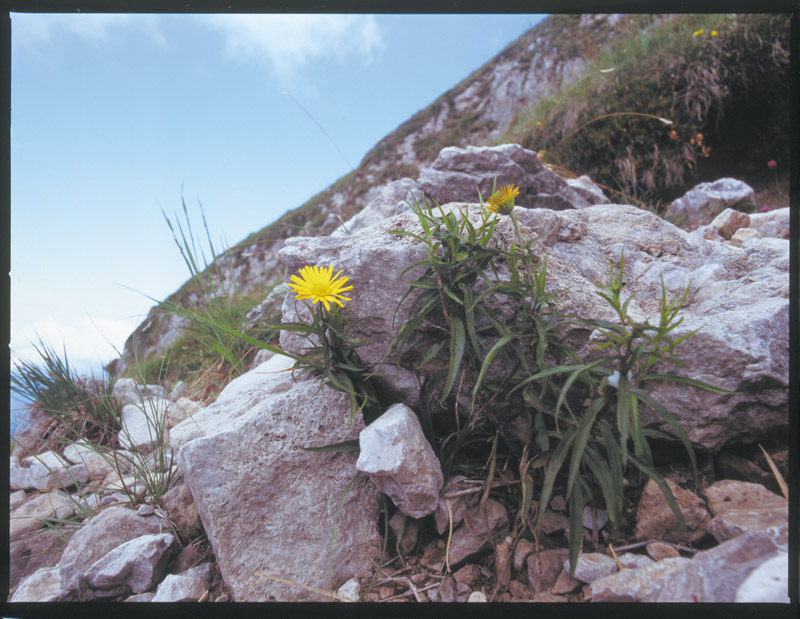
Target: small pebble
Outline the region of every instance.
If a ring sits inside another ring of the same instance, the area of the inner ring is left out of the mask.
[[[487,599],[485,595],[482,591],[474,591],[468,596],[467,602],[487,602]]]

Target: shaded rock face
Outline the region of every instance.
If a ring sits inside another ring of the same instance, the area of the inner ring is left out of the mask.
[[[281,360],[269,361],[228,385],[215,403],[174,429],[184,442],[177,457],[215,555],[221,575],[237,601],[330,601],[327,597],[255,574],[260,572],[328,591],[332,525],[339,501],[355,473],[355,453],[319,453],[303,451],[300,447],[326,445],[356,438],[363,425],[359,417],[346,426],[350,413],[347,398],[314,380],[298,378],[293,382],[291,372],[274,372]],[[332,586],[334,591],[351,577],[369,574],[381,551],[377,529],[378,491],[365,475],[355,481],[344,496],[336,521],[332,561]],[[184,423],[193,425],[193,436],[179,430]]]
[[[535,152],[527,150],[516,144],[507,144],[495,147],[445,147],[430,167],[423,168],[416,184],[430,197],[440,204],[462,201],[475,203],[479,191],[485,201],[491,196],[493,187],[500,188],[510,183],[519,188],[519,194],[515,201],[517,205],[528,208],[548,208],[559,210],[585,207],[593,203],[574,190],[556,174],[544,168]]]
[[[658,325],[662,278],[670,300],[691,284],[691,292],[680,315],[684,320],[672,333],[676,337],[701,329],[675,349],[686,368],[656,363],[653,371],[677,373],[739,394],[717,394],[674,383],[647,384],[648,391],[671,412],[695,444],[715,452],[728,443],[753,441],[772,430],[788,428],[788,241],[771,238],[752,238],[740,248],[687,233],[647,211],[624,205],[599,205],[577,210],[515,209],[523,242],[539,237],[532,250],[540,257],[548,256],[548,290],[566,289],[557,299],[557,308],[566,315],[617,321],[610,307],[595,294],[595,284],[607,283],[609,260],[617,261],[624,250],[626,293],[634,296],[628,308],[631,319]],[[421,272],[420,266],[402,273],[425,257],[423,245],[410,237],[391,233],[397,230],[419,234],[423,233],[414,214],[405,213],[346,237],[290,238],[279,254],[290,276],[307,264],[341,268],[354,287],[349,308],[352,318],[365,320],[355,334],[368,343],[357,351],[364,364],[377,368],[386,351],[386,345],[410,316],[414,295],[410,295],[394,315],[398,301]],[[407,365],[396,369],[392,356],[381,369],[387,392],[413,408],[420,389]],[[587,329],[573,329],[564,333],[585,360],[598,355]],[[501,218],[495,229],[495,241],[507,243],[515,237],[509,218]],[[301,319],[304,308],[289,295],[284,303],[284,321]],[[292,353],[302,351],[305,341],[284,331],[280,344]],[[644,407],[641,420],[669,433],[670,427]],[[468,212],[477,226],[479,206],[471,205]],[[466,206],[448,205],[445,210]],[[431,343],[422,342],[419,351]]]
[[[686,541],[686,535],[668,504],[656,482],[651,479],[646,484],[642,494],[637,512],[637,523],[635,535],[637,540],[657,539],[664,541],[677,543]],[[681,488],[669,480],[666,480],[685,521],[691,541],[698,541],[706,534],[708,523],[711,517],[700,498],[692,492]]]

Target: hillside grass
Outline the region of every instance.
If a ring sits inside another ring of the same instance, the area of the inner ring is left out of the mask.
[[[634,201],[663,204],[685,191],[691,183],[702,181],[711,159],[723,159],[742,167],[742,157],[730,157],[729,146],[744,141],[748,146],[743,155],[754,172],[771,160],[789,161],[788,128],[775,123],[774,118],[790,118],[789,50],[790,16],[779,14],[634,16],[628,34],[607,44],[582,77],[570,87],[546,97],[522,111],[496,143],[516,142],[539,153],[545,161],[566,175],[589,175],[593,180]],[[756,108],[755,113],[734,126],[726,122],[726,114],[745,105]]]

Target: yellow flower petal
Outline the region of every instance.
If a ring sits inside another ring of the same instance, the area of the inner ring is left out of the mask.
[[[322,302],[327,311],[330,311],[330,301],[334,302],[341,307],[345,307],[340,300],[351,301],[349,297],[344,297],[341,293],[354,289],[353,285],[345,286],[349,278],[340,276],[342,272],[341,270],[333,276],[333,265],[327,268],[314,266],[307,266],[300,268],[299,275],[292,275],[290,279],[292,283],[288,285],[295,293],[298,300],[311,299],[313,303]]]

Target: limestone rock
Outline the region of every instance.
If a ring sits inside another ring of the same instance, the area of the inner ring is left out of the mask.
[[[46,452],[37,456],[25,458],[20,466],[12,466],[9,472],[10,480],[10,489],[34,489],[45,492],[59,488],[68,488],[80,483],[86,483],[89,479],[89,473],[83,464],[71,465],[52,452]]]
[[[481,570],[479,566],[474,564],[468,564],[457,570],[453,575],[458,585],[462,585],[470,586],[476,583],[481,574]]]
[[[96,481],[104,479],[114,468],[111,463],[114,461],[110,454],[108,459],[104,458],[101,454],[84,442],[77,442],[64,447],[64,455],[71,463],[84,465],[87,470],[89,479]]]
[[[139,406],[143,400],[146,401],[150,398],[154,398],[167,399],[167,394],[166,389],[159,385],[141,385],[131,378],[119,378],[115,382],[112,392],[113,396],[123,405],[129,404]]]
[[[27,499],[27,495],[25,490],[18,490],[10,493],[9,508],[11,512],[20,505]]]
[[[443,485],[443,478],[439,462],[423,433],[420,423],[413,411],[403,404],[395,404],[363,430],[359,436],[360,453],[356,465],[356,469],[369,475],[379,490],[391,498],[400,511],[414,518],[421,518],[434,512],[437,506],[439,493]]]
[[[717,516],[731,509],[758,509],[770,507],[784,507],[788,504],[786,499],[770,491],[760,484],[731,480],[720,480],[704,489],[703,494],[707,500],[709,509],[713,515]]]
[[[9,601],[13,603],[22,602],[53,602],[72,601],[76,600],[75,592],[67,589],[62,583],[61,571],[59,567],[46,567],[38,570],[20,582],[17,588]]]
[[[167,406],[167,419],[168,427],[171,428],[185,420],[191,418],[196,412],[202,408],[201,404],[183,396]]]
[[[653,563],[653,559],[645,555],[630,553],[626,553],[619,555],[618,559],[623,568],[635,569],[649,565]]]
[[[163,495],[162,500],[162,504],[171,523],[185,534],[191,534],[191,532],[202,528],[202,524],[199,517],[191,492],[188,486],[184,481],[180,481]]]
[[[129,404],[123,407],[121,416],[122,422],[122,429],[119,434],[119,441],[126,449],[137,448],[142,448],[146,449],[154,443],[160,440],[169,442],[168,426],[166,422],[167,418],[167,408],[169,404],[168,400],[156,397],[144,400],[140,405]]]
[[[64,550],[60,562],[64,584],[69,589],[78,590],[78,576],[84,573],[97,561],[102,558],[109,552],[130,540],[144,535],[159,533],[161,526],[158,519],[151,517],[147,518],[136,515],[132,510],[122,507],[112,506],[102,511],[81,527],[72,537]]]
[[[579,208],[590,205],[587,201],[556,174],[543,166],[535,152],[527,150],[515,143],[492,147],[450,147],[442,149],[434,162],[421,170],[417,184],[426,194],[441,204],[452,202],[475,202],[478,198],[478,190],[485,201],[491,196],[493,185],[498,189],[508,184],[513,184],[519,188],[519,194],[515,200],[516,205],[528,208],[551,208],[557,210]]]
[[[529,539],[522,538],[518,542],[514,551],[513,563],[514,569],[518,572],[523,570],[527,563],[526,561],[529,555],[535,552],[535,546]]]
[[[215,402],[173,429],[172,436],[183,445],[178,452],[178,462],[217,560],[217,566],[235,601],[330,601],[326,596],[259,576],[256,571],[325,590],[329,589],[329,554],[331,550],[331,531],[338,504],[355,473],[356,456],[352,452],[322,453],[304,451],[300,447],[319,446],[355,439],[364,424],[359,416],[349,425],[350,407],[346,396],[320,384],[317,380],[297,376],[294,381],[282,356],[277,356],[228,384]],[[380,556],[380,541],[377,529],[378,491],[365,475],[353,482],[342,501],[336,522],[332,560],[334,589],[353,576],[371,576],[372,564]]]
[[[679,552],[674,547],[669,544],[661,542],[652,542],[646,545],[646,550],[649,556],[655,561],[661,561],[662,559],[680,557]]]
[[[22,580],[42,568],[54,566],[58,562],[66,543],[61,536],[70,536],[70,530],[63,528],[59,531],[51,529],[41,529],[17,541],[11,541],[9,547],[9,587],[13,588]]]
[[[730,240],[737,231],[741,229],[748,228],[750,224],[750,218],[748,214],[729,208],[727,208],[717,215],[708,226],[713,229],[725,240]]]
[[[583,198],[589,205],[608,204],[611,202],[604,193],[601,187],[596,184],[587,175],[583,175],[577,178],[565,180],[566,184]]]
[[[744,182],[730,178],[722,178],[713,182],[698,184],[683,196],[673,201],[669,206],[664,216],[678,220],[690,229],[709,223],[715,216],[726,208],[741,210],[753,207],[755,199],[755,191]]]
[[[369,190],[364,198],[366,205],[361,211],[331,233],[331,236],[338,236],[349,235],[362,229],[375,224],[387,218],[409,210],[416,202],[422,204],[423,190],[411,178],[403,178]]]
[[[733,602],[738,588],[755,568],[776,555],[779,549],[774,539],[764,532],[746,533],[709,550],[697,553],[693,559],[669,558],[635,570],[626,569],[592,583],[592,601],[685,602]]]
[[[616,563],[613,558],[603,554],[596,553],[579,554],[573,575],[575,579],[585,583],[590,584],[597,580],[613,573],[617,571]],[[569,573],[571,569],[570,561],[567,559],[564,564],[564,569]]]
[[[44,527],[47,518],[65,519],[73,515],[76,511],[76,506],[65,493],[58,491],[44,493],[30,499],[11,512],[10,519],[9,540],[13,542],[21,539],[32,532]]]
[[[87,600],[112,598],[129,593],[138,594],[151,588],[160,580],[166,569],[166,565],[173,556],[178,546],[177,539],[170,533],[161,533],[141,536],[130,540],[108,552],[79,577],[79,597]]]
[[[196,438],[209,434],[214,434],[227,428],[236,419],[258,403],[274,394],[290,390],[294,382],[290,370],[295,363],[291,358],[276,354],[263,364],[231,381],[221,392],[216,401],[196,412],[192,417],[170,429],[170,445],[176,453],[183,445]]]
[[[761,235],[754,228],[740,228],[731,236],[730,243],[731,245],[737,247],[743,247],[749,240],[761,238]]]
[[[159,584],[155,595],[151,601],[156,602],[195,602],[199,600],[211,585],[214,571],[213,563],[204,563],[179,574],[169,575]]]
[[[788,523],[789,519],[788,504],[777,507],[751,508],[739,508],[729,509],[712,519],[708,525],[708,531],[720,542],[734,538],[748,532],[761,531],[768,531],[779,544],[786,544],[788,539]]]
[[[557,579],[550,589],[551,594],[563,594],[570,593],[577,589],[578,587],[584,584],[570,575],[568,569],[562,568]]]
[[[574,210],[516,209],[523,243],[541,236],[532,246],[537,256],[548,255],[548,287],[567,290],[557,297],[557,310],[576,317],[617,320],[608,305],[595,294],[595,285],[608,281],[608,260],[616,261],[625,249],[625,292],[635,297],[628,308],[631,319],[658,323],[662,276],[669,298],[680,295],[691,281],[690,300],[679,314],[684,320],[673,332],[675,338],[700,329],[675,349],[687,367],[657,364],[653,370],[688,376],[737,393],[718,394],[675,383],[657,380],[645,385],[650,394],[665,406],[684,428],[692,442],[714,453],[729,443],[749,441],[788,426],[789,243],[784,239],[754,238],[739,248],[693,236],[647,211],[624,205],[599,205]],[[352,334],[367,343],[356,352],[365,365],[377,368],[386,353],[386,346],[413,312],[414,293],[408,297],[393,316],[399,300],[422,271],[418,268],[402,273],[424,258],[424,246],[410,237],[390,233],[394,230],[422,234],[414,214],[403,213],[348,236],[316,238],[294,237],[278,252],[290,275],[309,263],[342,269],[355,287],[349,307],[353,321],[363,320]],[[421,333],[419,343],[409,342],[408,356],[396,370],[396,358],[390,355],[382,369],[381,388],[414,409],[420,388],[412,373],[414,360],[432,341]],[[587,361],[598,354],[587,330],[568,327],[564,335]],[[498,221],[493,242],[510,242],[516,235],[507,217]],[[298,320],[305,309],[288,294],[283,305],[284,321]],[[308,342],[283,331],[280,345],[290,352],[301,352]],[[645,406],[641,411],[642,423],[670,433],[670,427]],[[478,222],[478,205],[468,207],[473,221]],[[445,212],[466,205],[444,205]]]
[[[788,574],[789,570],[788,553],[782,552],[766,561],[750,573],[737,589],[734,600],[736,602],[775,603],[790,603],[788,592]]]
[[[637,511],[637,521],[635,533],[636,540],[644,540],[655,539],[677,543],[686,541],[686,535],[668,504],[656,482],[651,479],[647,483],[642,493]],[[702,538],[706,533],[707,525],[711,518],[701,499],[691,491],[681,488],[673,482],[666,480],[668,485],[683,516],[687,527],[690,541],[696,541]]]
[[[537,553],[533,553],[527,557],[527,572],[530,585],[533,592],[540,592],[548,590],[555,584],[564,565],[565,557],[563,553],[557,550],[544,550]]]
[[[453,526],[454,531],[460,525],[463,520],[464,513],[471,499],[471,495],[465,494],[454,496],[449,496],[467,489],[470,485],[465,483],[466,477],[462,476],[454,476],[448,480],[446,484],[442,488],[434,516],[437,532],[441,535],[445,533],[449,528],[450,514],[447,509],[446,498],[450,500],[450,511],[452,512]]]
[[[494,499],[488,499],[485,504],[486,512],[485,518],[479,505],[464,514],[464,523],[454,532],[451,542],[449,559],[451,567],[458,565],[467,559],[490,548],[491,544],[490,536],[495,537],[498,541],[507,534],[508,520],[508,515],[504,507]]]
[[[790,221],[790,207],[785,207],[767,212],[750,214],[750,227],[757,231],[761,237],[769,237],[781,239],[789,239]]]
[[[619,602],[642,601],[650,598],[657,594],[661,582],[665,575],[673,571],[683,569],[692,562],[688,558],[678,557],[669,557],[638,569],[624,569],[591,582],[592,602]]]

